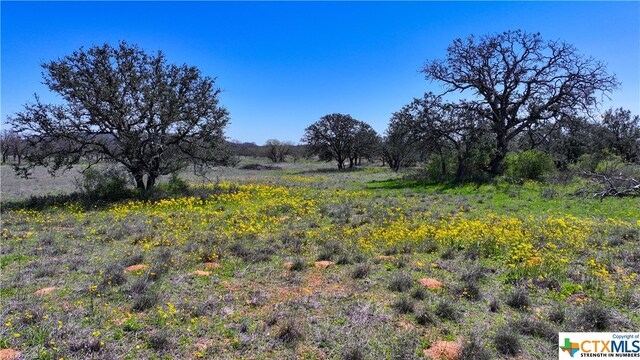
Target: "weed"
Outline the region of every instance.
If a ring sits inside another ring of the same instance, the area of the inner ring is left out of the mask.
[[[388,286],[389,290],[399,292],[404,292],[413,287],[413,280],[411,276],[402,272],[401,274],[397,274],[392,277],[390,282]]]
[[[422,308],[418,309],[415,316],[415,320],[417,324],[422,325],[422,326],[435,324],[437,320],[433,313],[427,308]]]
[[[504,355],[515,356],[520,352],[522,347],[520,338],[516,332],[511,329],[507,327],[503,327],[498,329],[493,339],[494,345],[497,351]]]
[[[361,346],[359,345],[348,345],[342,352],[342,359],[345,360],[364,360],[365,358],[365,354]]]
[[[102,279],[101,283],[102,287],[116,286],[126,284],[127,278],[124,273],[124,267],[119,264],[115,263],[106,267],[102,272]]]
[[[303,335],[299,325],[292,319],[287,319],[280,327],[277,332],[276,335],[279,340],[288,345],[294,345],[299,341],[303,339]]]
[[[367,277],[371,271],[371,267],[370,265],[365,263],[366,264],[360,264],[355,267],[350,276],[354,279],[362,279]]]
[[[454,259],[456,255],[456,251],[454,248],[450,247],[446,249],[441,253],[440,258],[444,260],[450,260]]]
[[[453,321],[457,321],[461,316],[461,315],[458,309],[452,305],[451,301],[445,299],[441,299],[437,304],[435,308],[434,312],[439,318]]]
[[[482,266],[476,264],[465,269],[461,276],[461,280],[466,283],[474,283],[479,281],[485,278],[486,274],[486,269]]]
[[[160,296],[155,290],[149,290],[149,289],[135,296],[132,308],[133,310],[138,312],[147,310],[155,306],[159,302]]]
[[[490,300],[489,305],[489,310],[494,313],[497,313],[500,309],[500,303],[498,298],[494,297]]]
[[[121,261],[122,266],[126,267],[142,263],[145,257],[141,254],[134,254],[129,256],[128,256],[124,259]]]
[[[422,300],[426,299],[428,294],[426,289],[423,287],[417,287],[413,289],[411,293],[411,297],[417,300]]]
[[[542,320],[529,317],[515,321],[511,324],[512,328],[520,332],[521,334],[526,335],[538,337],[548,341],[552,343],[557,343],[558,338],[557,331],[548,324]]]
[[[493,357],[489,350],[483,345],[480,342],[477,338],[473,337],[469,340],[464,342],[459,355],[459,360],[489,360],[493,358]]]
[[[300,271],[304,270],[307,266],[307,264],[304,258],[298,258],[300,257],[293,259],[292,264],[290,268],[290,270],[295,271]]]
[[[576,318],[576,322],[578,326],[586,331],[605,331],[610,325],[611,314],[608,309],[596,302],[593,302],[585,305],[578,313]]]
[[[392,305],[392,306],[398,313],[402,314],[413,313],[414,309],[414,304],[412,300],[411,299],[404,296],[400,296]]]
[[[508,295],[506,302],[507,305],[515,309],[521,310],[525,310],[530,309],[532,304],[527,292],[524,288],[517,288]]]
[[[459,298],[464,298],[475,301],[480,300],[482,297],[481,293],[480,288],[476,283],[467,281],[460,285],[455,285],[452,289],[453,294]]]
[[[163,331],[155,331],[149,335],[148,341],[149,347],[157,351],[168,349],[171,345],[169,337],[167,333]]]
[[[566,310],[565,308],[560,306],[556,306],[551,309],[548,315],[548,320],[552,322],[557,324],[561,324],[564,323],[566,315]]]

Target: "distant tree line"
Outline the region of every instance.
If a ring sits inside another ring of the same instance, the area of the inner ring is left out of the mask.
[[[537,166],[519,166],[525,170],[552,164],[554,168],[565,169],[578,164],[594,170],[606,158],[614,157],[628,163],[640,163],[640,120],[627,109],[610,109],[598,115],[597,104],[620,86],[602,63],[578,53],[574,47],[561,41],[544,41],[540,35],[517,30],[490,35],[457,39],[448,47],[445,59],[429,61],[421,70],[427,79],[444,85],[441,94],[426,93],[393,113],[384,134],[380,135],[368,124],[347,114],[327,114],[306,128],[300,145],[271,138],[264,144],[229,142],[223,132],[230,119],[227,110],[219,104],[219,91],[213,78],[204,75],[194,66],[169,64],[162,52],[148,54],[136,46],[121,42],[116,46],[104,45],[79,50],[63,58],[42,64],[45,85],[63,99],[62,104],[44,104],[37,98],[7,120],[12,129],[1,132],[0,143],[3,164],[11,160],[20,176],[29,177],[34,166],[45,166],[53,173],[84,161],[88,167],[97,162],[115,163],[125,170],[141,191],[151,190],[160,176],[174,173],[190,165],[203,170],[211,166],[236,164],[239,157],[265,157],[276,163],[314,157],[323,161],[334,161],[338,169],[353,168],[364,160],[381,163],[397,171],[403,167],[419,164],[434,178],[462,180],[508,174],[508,167],[520,162],[537,162]],[[456,93],[456,101],[447,100]]]

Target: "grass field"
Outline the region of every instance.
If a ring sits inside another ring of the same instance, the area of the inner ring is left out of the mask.
[[[137,359],[210,358],[286,359],[388,359],[437,358],[441,352],[467,359],[499,358],[544,359],[557,357],[557,331],[640,331],[640,203],[635,199],[590,199],[572,196],[576,185],[523,184],[445,185],[412,180],[376,166],[348,172],[335,172],[326,164],[283,165],[281,170],[219,170],[204,179],[184,174],[192,183],[190,195],[151,202],[134,200],[92,207],[69,203],[37,210],[12,208],[2,212],[0,348],[14,348],[30,359]],[[3,205],[29,195],[72,191],[62,177],[46,189],[12,177],[2,166]]]

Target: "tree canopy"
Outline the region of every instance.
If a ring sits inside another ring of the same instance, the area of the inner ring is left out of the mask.
[[[67,168],[83,159],[96,161],[105,160],[122,165],[133,177],[138,188],[147,190],[153,187],[159,176],[172,173],[191,163],[206,164],[226,164],[232,159],[223,148],[225,127],[229,121],[228,111],[219,105],[220,90],[215,85],[215,79],[201,74],[200,70],[193,66],[168,64],[163,52],[149,55],[135,45],[120,42],[117,46],[105,45],[79,49],[70,55],[42,64],[44,83],[64,100],[62,104],[43,104],[36,95],[35,102],[25,105],[24,110],[10,117],[9,124],[29,142],[32,149],[26,156],[29,165],[16,169],[27,177],[32,167],[38,165],[48,166],[52,173]]]
[[[371,126],[361,121],[356,120],[349,115],[335,113],[324,116],[318,121],[306,128],[302,142],[308,145],[308,151],[312,154],[318,155],[321,159],[329,161],[336,160],[338,169],[343,169],[346,160],[349,160],[349,167],[353,167],[360,158],[368,156],[375,151],[378,140],[377,135]]]
[[[606,95],[619,86],[615,76],[608,73],[604,64],[591,58],[581,55],[573,46],[561,41],[544,41],[539,34],[515,30],[477,38],[473,36],[464,39],[457,39],[448,47],[446,59],[430,61],[422,70],[427,79],[444,83],[445,92],[472,92],[473,98],[467,100],[476,104],[474,109],[491,123],[491,130],[495,136],[495,150],[487,170],[495,174],[500,173],[511,141],[526,129],[544,122],[551,122],[560,117],[583,112],[589,113],[599,102],[599,96]]]

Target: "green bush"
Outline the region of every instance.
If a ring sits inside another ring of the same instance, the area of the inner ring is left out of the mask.
[[[171,196],[188,195],[189,190],[189,186],[187,182],[183,178],[179,177],[176,173],[173,173],[167,182],[162,184],[157,185],[159,191],[161,190]]]
[[[518,153],[512,153],[507,156],[505,160],[506,170],[505,175],[515,181],[536,180],[541,180],[546,176],[554,173],[556,169],[553,158],[548,154],[544,152],[536,150],[529,150]]]
[[[127,186],[128,182],[127,176],[121,170],[110,168],[105,170],[101,170],[94,168],[88,168],[83,172],[83,176],[80,182],[81,192],[90,198],[105,200],[116,200],[124,198],[130,195],[130,191]]]

